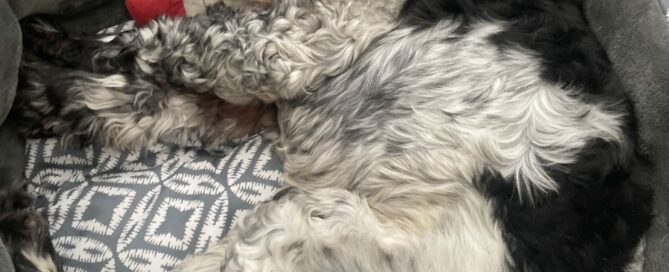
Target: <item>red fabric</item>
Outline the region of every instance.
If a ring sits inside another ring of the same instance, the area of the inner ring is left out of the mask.
[[[185,15],[185,9],[183,4],[183,0],[126,0],[125,4],[130,14],[139,26],[142,26],[159,16],[163,14],[170,16],[181,16]]]

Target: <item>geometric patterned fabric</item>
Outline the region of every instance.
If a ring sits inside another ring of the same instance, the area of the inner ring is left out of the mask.
[[[65,271],[168,271],[188,255],[200,252],[221,239],[229,230],[240,211],[251,208],[274,194],[280,185],[282,163],[273,152],[271,143],[258,134],[206,151],[194,142],[185,147],[163,144],[137,152],[118,152],[93,146],[63,145],[56,139],[29,139],[26,150],[28,157],[25,174],[38,198],[38,207],[48,220],[53,241]]]

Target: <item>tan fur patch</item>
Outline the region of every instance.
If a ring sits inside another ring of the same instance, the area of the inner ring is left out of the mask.
[[[246,136],[253,132],[264,128],[276,126],[276,118],[277,110],[275,104],[267,104],[255,99],[244,105],[240,105],[231,103],[214,96],[203,96],[200,103],[201,107],[207,109],[207,115],[211,118],[215,118],[218,120],[233,120],[235,124],[232,130],[228,131],[230,137],[237,138]]]

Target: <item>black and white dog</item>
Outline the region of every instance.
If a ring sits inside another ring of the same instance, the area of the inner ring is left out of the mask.
[[[139,148],[162,140],[177,141],[196,136],[211,145],[262,126],[278,125],[277,150],[284,157],[287,189],[238,219],[235,229],[218,245],[178,266],[178,271],[634,271],[633,264],[651,220],[651,192],[628,174],[635,160],[633,116],[604,52],[585,23],[578,0],[278,0],[250,2],[249,7],[212,6],[205,15],[189,18],[161,18],[108,44],[70,38],[47,25],[33,24],[26,34],[26,50],[18,108],[31,123],[28,132],[75,136],[116,148]]]

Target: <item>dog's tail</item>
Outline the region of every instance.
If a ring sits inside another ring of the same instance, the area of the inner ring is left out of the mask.
[[[59,271],[55,258],[56,257],[55,250],[50,238],[47,221],[43,219],[34,208],[34,197],[29,193],[25,184],[18,184],[9,187],[8,189],[0,190],[0,236],[11,258],[16,271],[29,271],[52,272]]]

